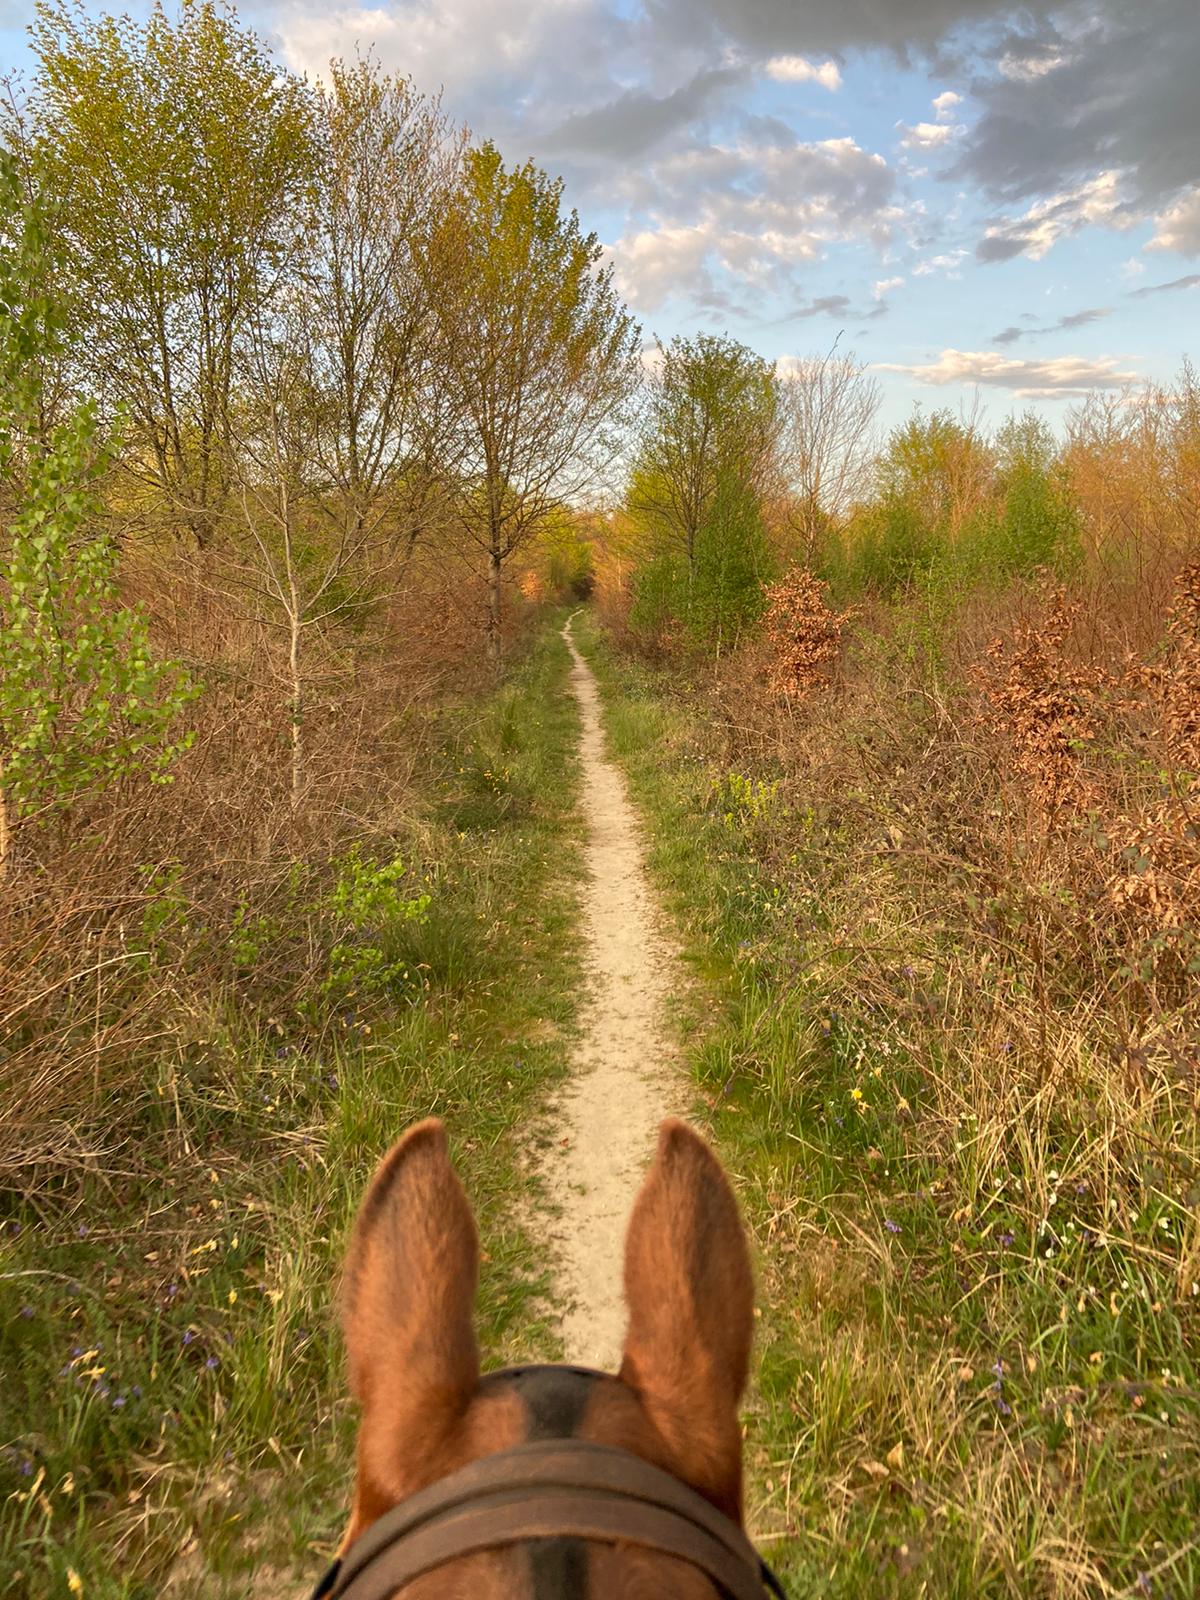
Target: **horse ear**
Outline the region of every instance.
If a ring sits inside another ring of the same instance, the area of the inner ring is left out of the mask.
[[[436,1451],[462,1417],[479,1382],[479,1359],[472,1318],[478,1271],[477,1235],[469,1203],[449,1161],[445,1131],[441,1122],[431,1118],[411,1128],[385,1155],[364,1197],[353,1230],[345,1270],[342,1316],[353,1393],[361,1404],[356,1502],[352,1527],[363,1526],[408,1491],[411,1474]]]
[[[671,1118],[661,1124],[656,1157],[635,1204],[626,1239],[625,1286],[629,1320],[620,1377],[638,1393],[648,1415],[671,1452],[678,1474],[735,1518],[741,1512],[741,1435],[737,1406],[746,1382],[753,1326],[753,1286],[748,1247],[732,1191],[718,1161],[698,1135],[685,1124]]]

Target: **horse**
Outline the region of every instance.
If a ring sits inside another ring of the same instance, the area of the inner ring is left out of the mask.
[[[351,1389],[360,1406],[352,1506],[338,1558],[315,1592],[323,1600],[595,1600],[609,1596],[629,1600],[756,1600],[783,1592],[743,1532],[742,1438],[738,1407],[748,1374],[754,1316],[751,1256],[730,1184],[713,1152],[687,1124],[671,1117],[660,1125],[656,1154],[635,1200],[625,1239],[624,1286],[629,1318],[619,1370],[610,1374],[571,1366],[533,1365],[482,1373],[473,1317],[480,1256],[470,1203],[451,1164],[444,1125],[432,1118],[411,1127],[384,1156],[361,1202],[347,1251],[342,1296],[342,1318]]]

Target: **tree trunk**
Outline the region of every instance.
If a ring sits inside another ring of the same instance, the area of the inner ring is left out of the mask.
[[[2,784],[3,770],[0,766],[0,881],[6,876],[11,848],[11,832],[9,820],[8,804],[5,792]]]
[[[289,661],[291,694],[289,703],[291,750],[291,808],[294,814],[299,812],[304,783],[303,714],[303,686],[300,663],[301,619],[294,609],[290,617],[290,640]]]
[[[488,600],[487,657],[498,672],[501,662],[502,654],[500,624],[501,620],[501,557],[494,545],[489,551],[488,562]]]

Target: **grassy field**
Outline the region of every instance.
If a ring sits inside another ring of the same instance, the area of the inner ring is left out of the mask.
[[[550,630],[500,691],[440,715],[435,763],[403,837],[363,839],[324,874],[333,887],[315,900],[298,874],[291,904],[236,925],[244,973],[203,1011],[172,1019],[141,1096],[109,1107],[119,1137],[93,1171],[46,1169],[0,1210],[0,1594],[13,1600],[79,1592],[93,1600],[169,1593],[237,1596],[272,1592],[292,1593],[330,1557],[347,1509],[353,1418],[345,1393],[335,1307],[337,1273],[347,1224],[375,1161],[406,1124],[432,1112],[444,1117],[481,1225],[484,1259],[480,1325],[488,1359],[555,1350],[540,1298],[545,1270],[516,1218],[529,1180],[523,1158],[541,1092],[565,1069],[578,977],[573,929],[578,822],[574,808],[577,713],[565,686],[566,646]],[[327,980],[288,1005],[253,976],[274,967],[280,943],[327,934],[321,919],[336,921]],[[152,954],[171,941],[170,894],[158,897]]]
[[[722,719],[701,687],[616,654],[594,626],[576,627],[605,687],[609,734],[650,824],[651,866],[681,922],[698,981],[686,1015],[691,1065],[758,1238],[762,1323],[748,1433],[753,1527],[796,1597],[1188,1597],[1200,1593],[1199,1156],[1194,1065],[1147,1026],[1138,1059],[1114,1051],[1104,1008],[1120,986],[1081,969],[1063,931],[1078,908],[1044,861],[1044,882],[993,906],[982,886],[987,860],[946,824],[968,756],[939,752],[937,726],[909,729],[900,750],[849,722],[820,728],[844,746],[837,792],[767,759],[730,762]],[[925,799],[901,806],[905,771],[925,760]]]

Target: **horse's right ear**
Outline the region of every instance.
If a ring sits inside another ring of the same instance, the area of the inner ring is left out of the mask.
[[[741,1513],[741,1434],[737,1405],[746,1382],[753,1326],[753,1284],[748,1248],[733,1193],[718,1161],[698,1135],[682,1122],[671,1118],[661,1125],[656,1159],[637,1198],[626,1240],[625,1283],[629,1322],[620,1376],[639,1396],[649,1418],[670,1449],[676,1473],[736,1519]]]
[[[348,1252],[343,1293],[343,1323],[352,1390],[362,1406],[355,1505],[349,1540],[411,1489],[411,1471],[433,1454],[461,1419],[478,1385],[479,1359],[472,1319],[478,1268],[477,1236],[469,1204],[449,1161],[444,1126],[433,1118],[412,1127],[383,1158],[360,1207]]]

